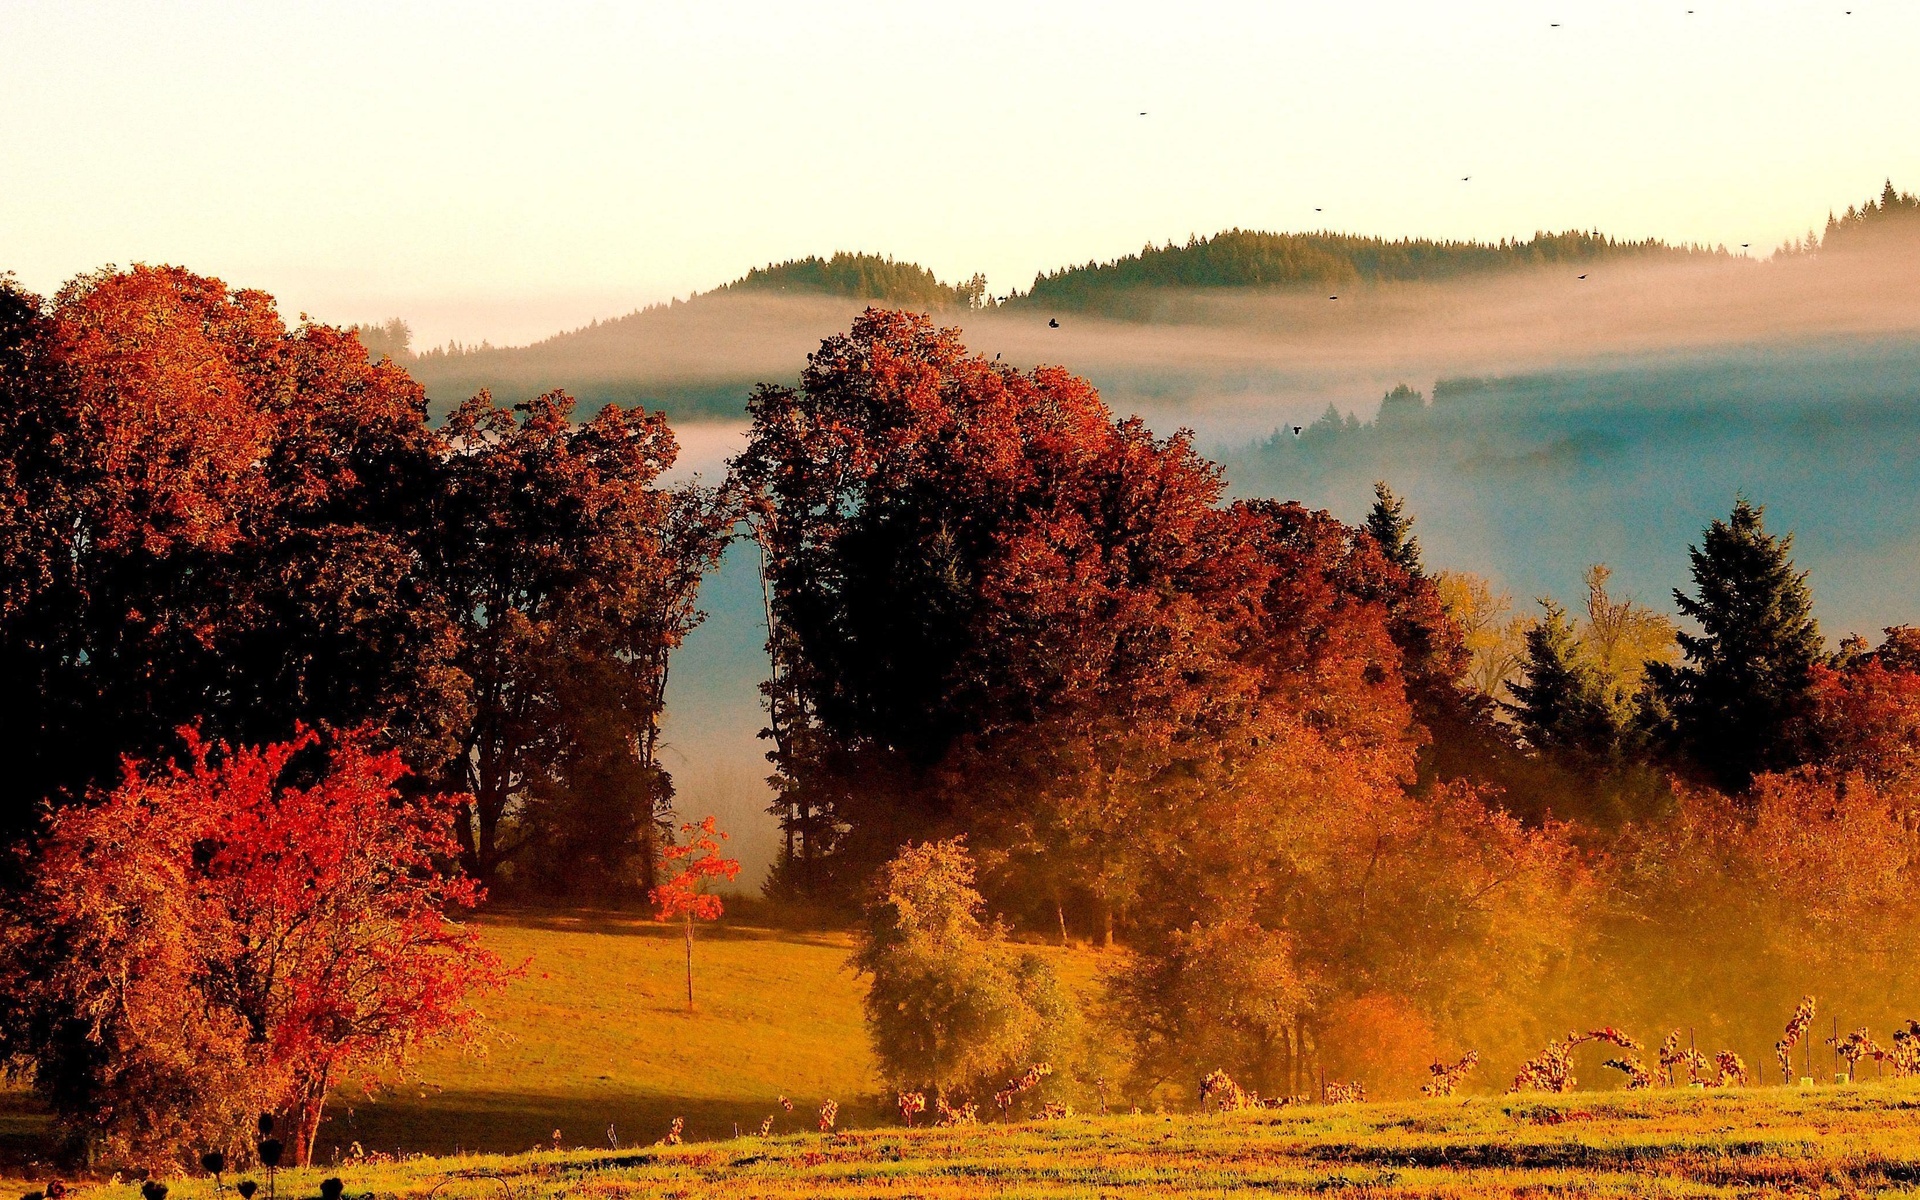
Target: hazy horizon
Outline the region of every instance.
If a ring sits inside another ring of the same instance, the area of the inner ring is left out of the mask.
[[[1036,272],[1231,227],[1497,240],[1545,229],[1601,229],[1615,236],[1771,248],[1893,180],[1920,180],[1920,113],[1904,101],[1905,59],[1920,40],[1920,9],[1865,0],[1842,3],[1498,2],[1443,9],[1406,3],[1188,6],[1175,16],[1150,5],[973,5],[943,10],[719,4],[684,11],[581,3],[537,14],[513,5],[291,8],[209,3],[163,8],[24,0],[0,10],[0,172],[21,184],[0,195],[0,241],[25,285],[43,291],[105,263],[170,262],[273,291],[289,310],[336,323],[407,317],[422,343],[526,341],[720,284],[759,264],[841,249],[890,253],[957,280],[983,270],[996,293],[1028,286]]]

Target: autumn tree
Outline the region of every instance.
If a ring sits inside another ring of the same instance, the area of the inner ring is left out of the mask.
[[[1459,628],[1463,646],[1471,658],[1464,682],[1479,695],[1498,703],[1510,699],[1509,686],[1520,675],[1526,654],[1525,637],[1529,623],[1527,618],[1511,613],[1511,595],[1494,592],[1490,581],[1468,572],[1447,570],[1436,573],[1435,582],[1448,619]]]
[[[483,393],[456,409],[442,432],[450,449],[433,570],[460,635],[457,663],[471,682],[470,716],[461,730],[448,784],[471,797],[458,825],[462,860],[475,877],[491,880],[516,857],[529,860],[528,872],[557,883],[606,887],[637,875],[642,888],[651,887],[672,786],[656,754],[670,655],[699,620],[696,589],[724,547],[733,513],[725,497],[710,488],[661,486],[678,450],[663,415],[607,407],[586,424],[574,424],[571,398],[555,392],[509,410]]]
[[[1571,927],[1571,858],[1559,829],[1527,830],[1463,785],[1413,786],[1426,737],[1406,665],[1411,655],[1447,646],[1448,631],[1436,625],[1413,637],[1406,627],[1438,601],[1385,555],[1372,535],[1296,505],[1255,502],[1235,507],[1243,523],[1231,543],[1244,555],[1235,661],[1253,673],[1245,715],[1213,729],[1219,773],[1196,773],[1192,792],[1166,791],[1143,810],[1139,839],[1159,852],[1147,855],[1132,957],[1114,977],[1134,1043],[1141,1084],[1177,1077],[1190,1055],[1206,1056],[1265,1091],[1300,1090],[1332,1012],[1368,994],[1408,995],[1436,1031],[1486,1030],[1528,997],[1554,961],[1554,945]],[[1508,902],[1523,893],[1537,896],[1531,921],[1509,922]],[[1454,987],[1475,978],[1484,1007],[1463,1005]]]
[[[1789,768],[1803,761],[1805,751],[1797,735],[1810,707],[1814,669],[1825,657],[1805,572],[1795,570],[1791,557],[1792,537],[1767,534],[1762,509],[1740,498],[1727,520],[1714,520],[1690,555],[1697,596],[1674,591],[1681,613],[1699,624],[1700,632],[1677,635],[1685,661],[1680,665],[1656,664],[1649,668],[1651,681],[1671,712],[1674,745],[1724,790],[1739,792],[1757,771]]]
[[[372,365],[352,338],[323,326],[283,327],[269,298],[169,267],[79,277],[45,307],[10,292],[8,306],[23,332],[9,342],[10,413],[0,427],[0,460],[29,519],[11,523],[5,536],[21,568],[0,625],[0,645],[28,686],[9,690],[8,757],[21,773],[16,829],[42,796],[75,796],[112,777],[121,753],[154,754],[172,745],[175,727],[197,721],[211,735],[258,741],[284,737],[295,720],[378,724],[423,767],[444,757],[460,700],[447,616],[422,571],[437,449],[420,388],[390,364]]]
[[[1869,650],[1863,641],[1844,645],[1832,663],[1816,665],[1812,675],[1813,704],[1806,728],[1811,760],[1829,777],[1855,773],[1911,803],[1920,784],[1920,631],[1904,626],[1887,628],[1882,645]]]
[[[1015,955],[1004,943],[1003,930],[983,920],[984,900],[975,888],[975,869],[962,838],[908,846],[880,872],[851,962],[873,980],[865,1002],[869,1033],[884,1076],[892,1086],[910,1090],[929,1089],[935,1097],[984,1096],[993,1084],[1055,1057],[1068,1019],[1068,1005],[1045,962],[1033,954]]]
[[[1585,619],[1578,633],[1589,658],[1617,697],[1626,702],[1643,701],[1648,667],[1651,663],[1671,664],[1677,656],[1677,637],[1672,619],[1639,603],[1630,596],[1615,596],[1608,587],[1614,573],[1606,564],[1593,564],[1582,577],[1586,588]]]
[[[0,972],[11,1000],[0,1028],[0,1048],[14,1065],[31,1065],[34,1085],[79,1137],[118,1155],[180,1155],[213,1146],[238,1149],[255,1112],[280,1111],[294,1116],[296,1160],[307,1163],[328,1092],[352,1071],[404,1063],[426,1045],[472,1029],[471,993],[501,981],[502,965],[447,915],[479,900],[476,885],[443,870],[453,850],[449,800],[406,790],[403,758],[365,730],[322,738],[310,732],[260,749],[209,743],[189,728],[180,734],[187,751],[178,763],[128,763],[119,786],[54,813],[28,868],[33,885],[0,918]]]
[[[1201,528],[1217,518],[1218,477],[1182,437],[1158,439],[1137,422],[1116,422],[1087,382],[1050,367],[1026,373],[967,354],[956,334],[909,314],[871,310],[812,356],[799,388],[762,388],[752,400],[753,434],[735,469],[748,490],[766,569],[774,673],[769,699],[785,821],[800,832],[803,865],[836,848],[859,871],[886,859],[901,842],[954,819],[956,802],[987,786],[957,755],[989,768],[1003,734],[1034,735],[1021,753],[1059,763],[1063,789],[1100,806],[1117,766],[1090,755],[1117,704],[1145,714],[1156,696],[1150,674],[1189,635],[1176,611],[1207,621],[1182,577],[1205,568]],[[1089,881],[1103,868],[1087,857]]]
[[[681,840],[667,846],[663,853],[671,874],[649,893],[659,921],[681,921],[685,936],[687,1001],[689,1013],[694,1010],[693,965],[693,929],[695,920],[716,921],[724,912],[724,900],[707,889],[720,881],[733,881],[740,871],[739,861],[720,854],[721,844],[729,835],[717,829],[715,817],[709,816],[697,823],[683,823],[680,829]]]

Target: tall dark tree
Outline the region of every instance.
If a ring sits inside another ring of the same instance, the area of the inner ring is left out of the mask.
[[[1740,498],[1727,519],[1713,521],[1690,555],[1697,596],[1674,592],[1681,613],[1699,624],[1699,633],[1679,632],[1683,664],[1650,664],[1649,677],[1672,715],[1672,738],[1676,749],[1723,789],[1742,792],[1755,773],[1798,766],[1807,755],[1801,734],[1813,702],[1814,669],[1825,657],[1805,572],[1796,570],[1791,557],[1792,535],[1775,537],[1765,530],[1762,508]]]
[[[1382,479],[1374,484],[1375,501],[1366,520],[1365,527],[1378,543],[1387,558],[1411,576],[1423,575],[1419,540],[1412,532],[1414,518],[1406,513],[1404,499],[1397,496]]]
[[[1595,758],[1609,757],[1616,749],[1622,729],[1621,713],[1614,703],[1606,677],[1587,656],[1563,607],[1543,598],[1544,615],[1525,634],[1526,656],[1523,681],[1509,686],[1516,700],[1508,707],[1528,744],[1539,751],[1569,753]]]
[[[716,489],[663,486],[678,449],[663,415],[608,407],[582,426],[572,420],[572,398],[556,392],[510,409],[483,393],[456,410],[444,430],[450,452],[434,572],[459,629],[458,665],[472,683],[470,709],[446,782],[471,798],[458,827],[462,856],[468,871],[491,883],[513,859],[549,884],[598,889],[651,886],[661,823],[670,816],[671,784],[656,755],[670,655],[701,617],[695,605],[699,582],[722,551],[734,516],[729,500]]]

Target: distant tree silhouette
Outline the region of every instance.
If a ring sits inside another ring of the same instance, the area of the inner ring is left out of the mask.
[[[1406,514],[1404,500],[1393,492],[1385,481],[1376,481],[1374,488],[1375,501],[1366,520],[1365,527],[1379,545],[1387,558],[1411,576],[1418,577],[1423,573],[1419,540],[1412,532],[1414,518]]]
[[[1741,792],[1755,773],[1798,766],[1807,754],[1800,731],[1812,705],[1815,668],[1825,659],[1805,572],[1795,570],[1791,555],[1792,536],[1770,536],[1764,526],[1762,509],[1741,498],[1726,520],[1714,520],[1690,555],[1697,596],[1674,590],[1680,612],[1700,625],[1700,633],[1679,632],[1683,664],[1652,664],[1648,674],[1671,713],[1675,746],[1719,786],[1731,792]]]

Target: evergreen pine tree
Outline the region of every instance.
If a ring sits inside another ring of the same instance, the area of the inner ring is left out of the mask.
[[[1609,756],[1618,748],[1624,716],[1606,676],[1589,657],[1563,607],[1548,599],[1540,600],[1546,615],[1526,632],[1525,681],[1509,686],[1516,702],[1506,706],[1529,744],[1539,750],[1570,752],[1596,757]]]
[[[1365,527],[1378,543],[1387,558],[1417,579],[1423,576],[1419,540],[1411,531],[1415,518],[1404,514],[1405,503],[1381,480],[1374,483],[1375,502],[1368,516]]]
[[[1798,727],[1810,703],[1812,670],[1825,657],[1805,573],[1793,569],[1790,534],[1776,539],[1764,530],[1763,510],[1739,498],[1728,520],[1714,520],[1690,555],[1697,597],[1674,591],[1681,613],[1698,623],[1701,632],[1677,634],[1686,661],[1680,665],[1651,664],[1648,675],[1671,713],[1675,747],[1728,791],[1743,791],[1755,773],[1792,767],[1805,760]]]

